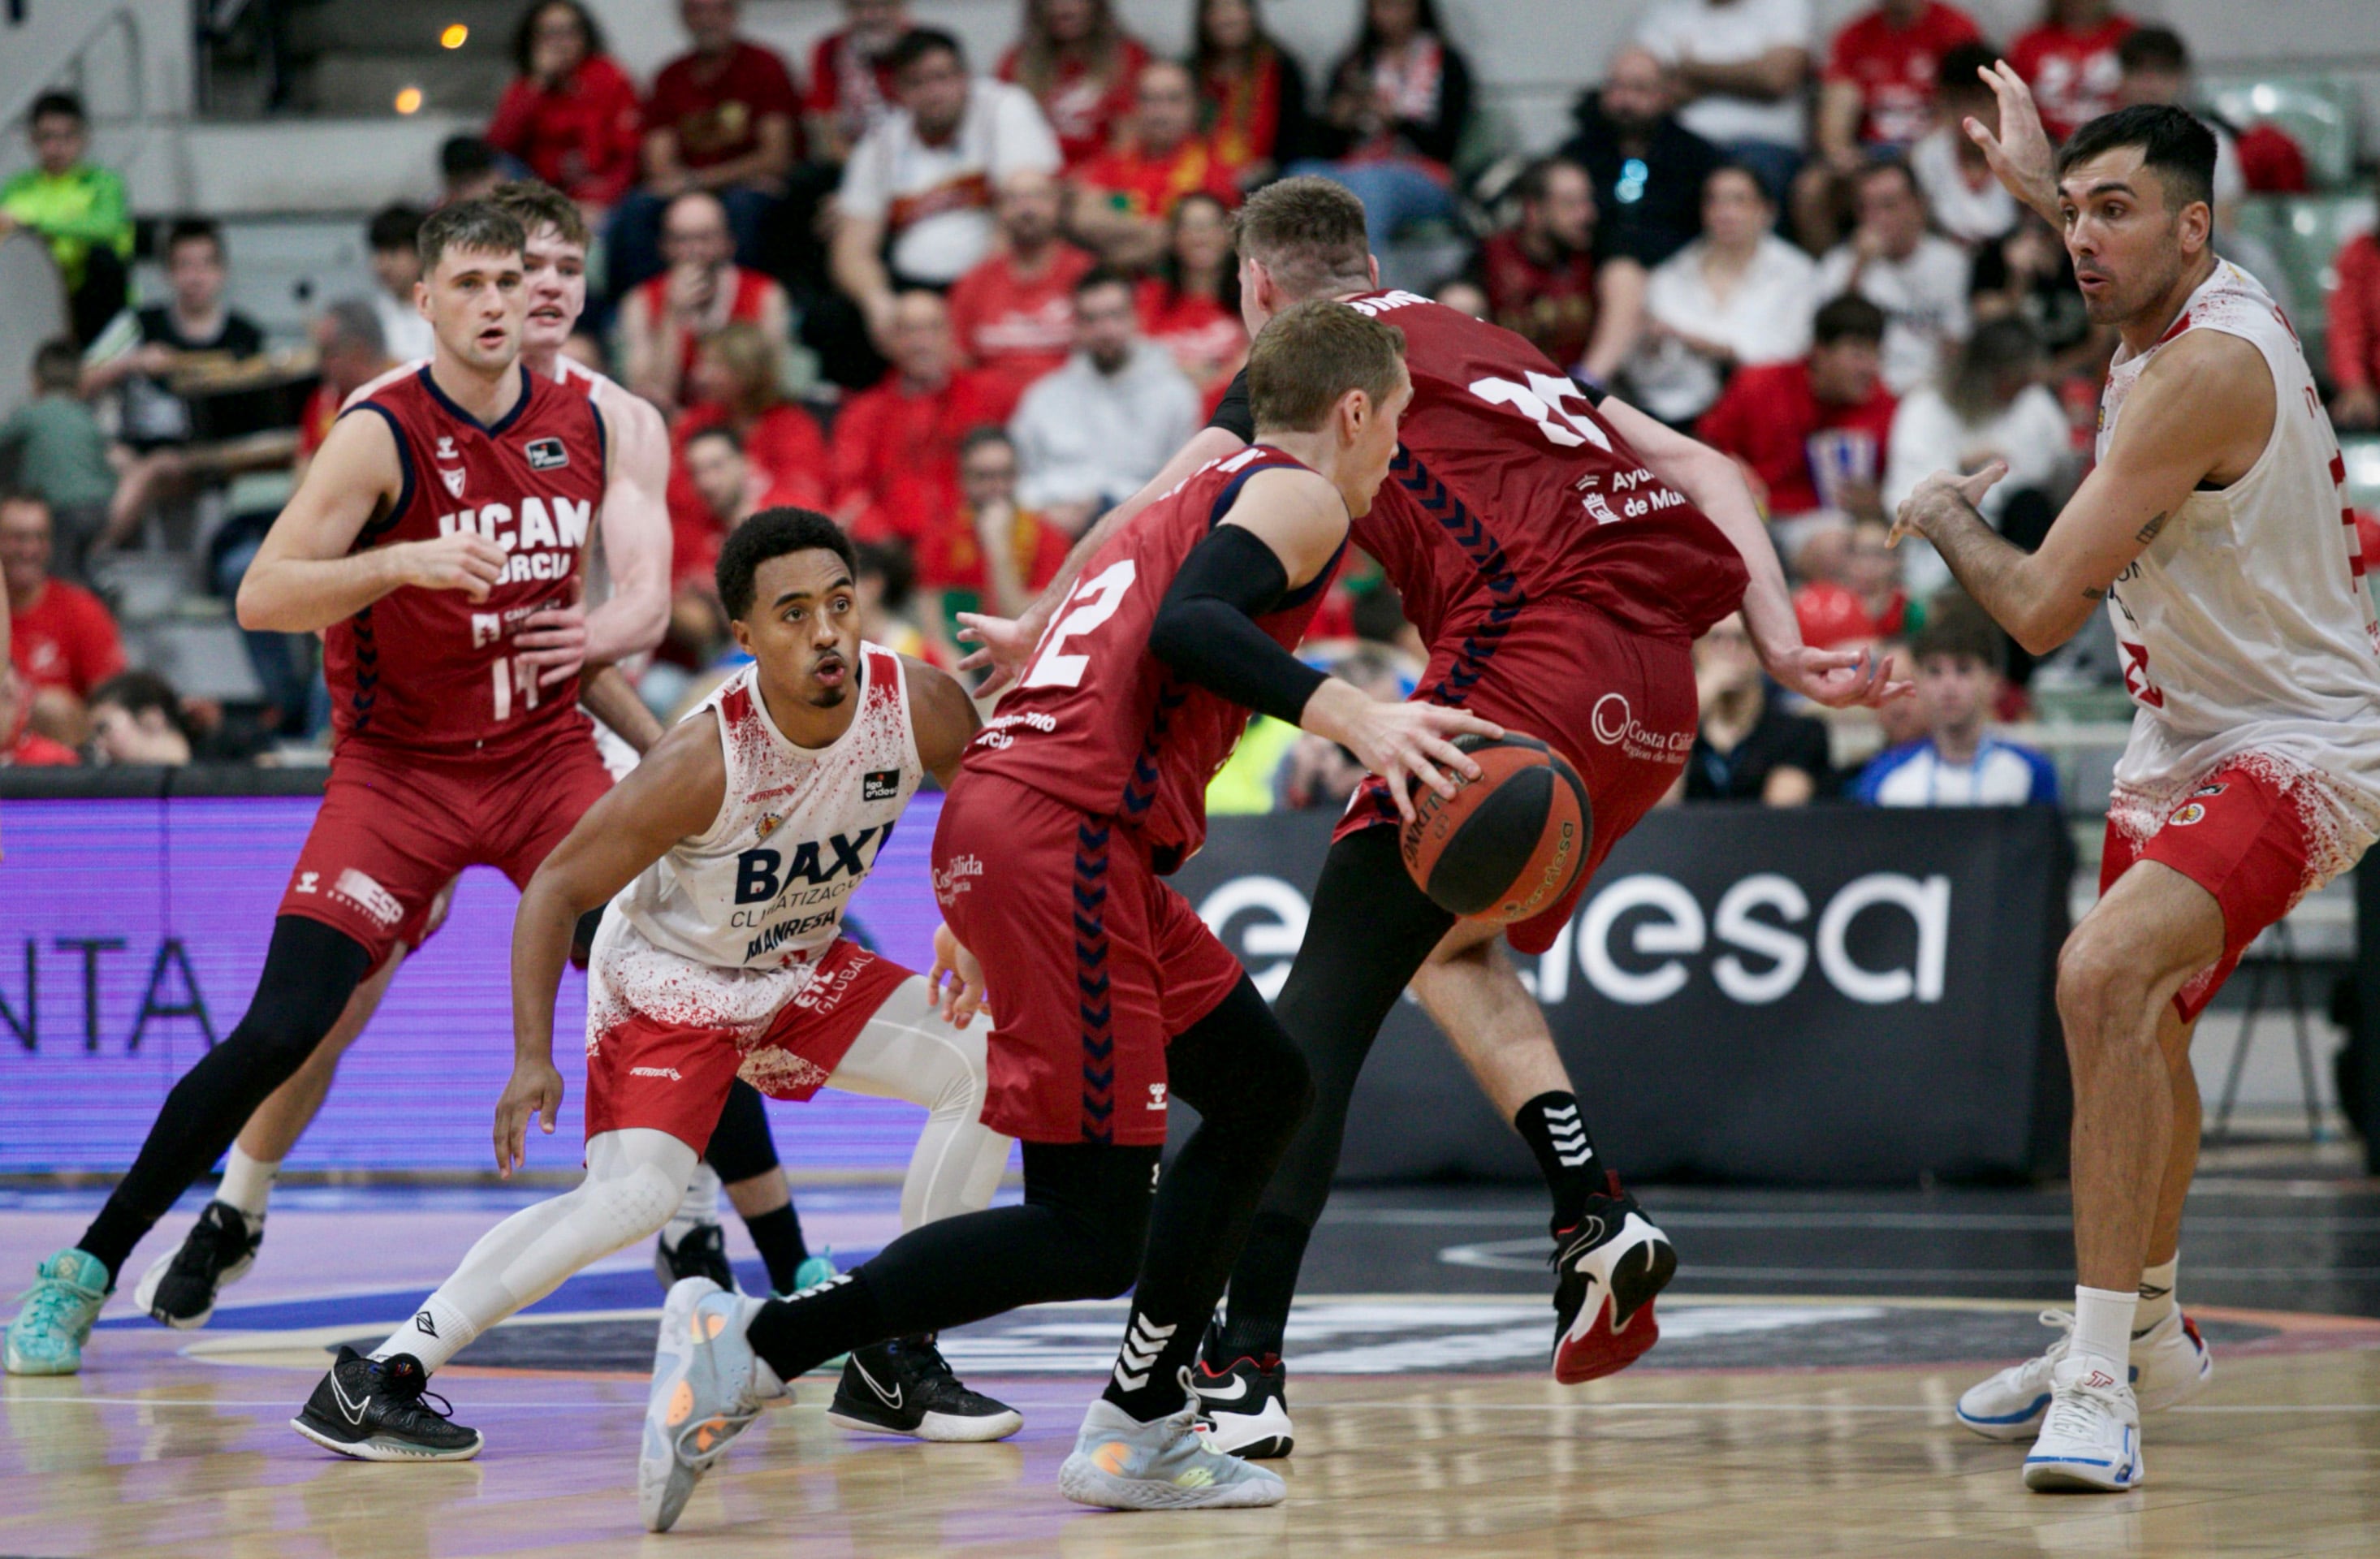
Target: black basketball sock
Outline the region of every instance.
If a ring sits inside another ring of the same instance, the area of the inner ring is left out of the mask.
[[[1245,1357],[1261,1363],[1282,1353],[1284,1331],[1304,1254],[1312,1234],[1311,1225],[1286,1214],[1264,1211],[1256,1217],[1231,1280],[1225,1319],[1219,1340],[1220,1357],[1211,1362],[1222,1365]]]
[[[1568,1091],[1548,1091],[1530,1099],[1516,1114],[1513,1124],[1535,1155],[1554,1203],[1551,1228],[1557,1235],[1576,1225],[1585,1212],[1587,1198],[1603,1190],[1607,1182],[1595,1154],[1576,1097]]]
[[[778,1295],[793,1293],[800,1267],[809,1255],[795,1208],[791,1203],[772,1211],[744,1218],[745,1224],[768,1270],[771,1290]]]
[[[746,1336],[754,1349],[787,1383],[835,1355],[883,1340],[892,1331],[883,1321],[881,1309],[864,1267],[843,1274],[794,1300],[772,1299],[765,1303],[747,1326]]]

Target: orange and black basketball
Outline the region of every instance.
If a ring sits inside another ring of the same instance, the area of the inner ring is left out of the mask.
[[[1454,742],[1482,767],[1481,778],[1462,783],[1452,798],[1418,784],[1414,789],[1415,819],[1401,830],[1401,852],[1411,877],[1435,903],[1459,916],[1508,923],[1531,918],[1560,901],[1583,870],[1592,834],[1591,807],[1585,786],[1571,764],[1539,739],[1509,733],[1501,738],[1464,736]]]

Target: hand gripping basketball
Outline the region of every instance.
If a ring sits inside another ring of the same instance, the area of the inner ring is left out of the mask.
[[[1416,795],[1412,817],[1400,831],[1401,856],[1415,883],[1439,906],[1456,915],[1506,924],[1534,917],[1560,901],[1585,867],[1592,837],[1592,810],[1587,789],[1572,765],[1537,738],[1510,733],[1499,738],[1463,736],[1454,742],[1475,763],[1481,773],[1448,797],[1425,788]]]

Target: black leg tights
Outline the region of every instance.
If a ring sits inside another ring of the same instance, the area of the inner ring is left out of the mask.
[[[176,1200],[227,1150],[256,1107],[299,1069],[334,1024],[370,968],[369,952],[352,938],[319,921],[287,914],[277,919],[257,991],[239,1024],[174,1085],[133,1165],[79,1243],[115,1276],[134,1247],[171,1208]]]
[[[1024,1144],[1025,1204],[953,1217],[910,1231],[845,1277],[795,1299],[768,1303],[747,1330],[754,1346],[782,1378],[791,1379],[833,1355],[891,1337],[933,1333],[1029,1304],[1115,1296],[1138,1282],[1134,1321],[1147,1345],[1135,1349],[1130,1334],[1111,1390],[1136,1417],[1156,1417],[1181,1406],[1177,1372],[1195,1354],[1200,1325],[1220,1297],[1257,1198],[1308,1104],[1310,1090],[1298,1054],[1249,981],[1243,979],[1222,1004],[1172,1042],[1169,1054],[1170,1087],[1202,1114],[1200,1126],[1152,1196],[1159,1157],[1157,1147]]]
[[[1197,1109],[1201,1122],[1167,1170],[1159,1187],[1126,1336],[1104,1395],[1135,1419],[1148,1422],[1183,1406],[1179,1372],[1194,1359],[1207,1319],[1220,1300],[1269,1182],[1311,1104],[1313,1090],[1297,1047],[1245,975],[1221,1004],[1170,1043],[1167,1069],[1172,1094]]]
[[[1279,1355],[1304,1250],[1330,1194],[1356,1078],[1389,1011],[1454,921],[1414,884],[1398,854],[1394,830],[1378,826],[1350,835],[1331,846],[1315,891],[1304,942],[1273,1010],[1293,1040],[1312,1077],[1314,1107],[1292,1139],[1264,1196],[1233,1273],[1222,1344],[1225,1358]]]

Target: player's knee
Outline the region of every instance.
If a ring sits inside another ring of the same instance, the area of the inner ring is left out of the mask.
[[[615,1248],[656,1234],[668,1224],[685,1192],[684,1177],[670,1175],[662,1165],[647,1163],[635,1166],[625,1174],[586,1182],[579,1193],[604,1229],[604,1237]]]
[[[2139,950],[2124,946],[2122,939],[2101,932],[2087,923],[2070,936],[2059,954],[2057,974],[2057,1004],[2070,1046],[2099,1043],[2097,1037],[2117,1029],[2129,1032],[2136,1026],[2131,1021],[2149,1001],[2152,970]]]

